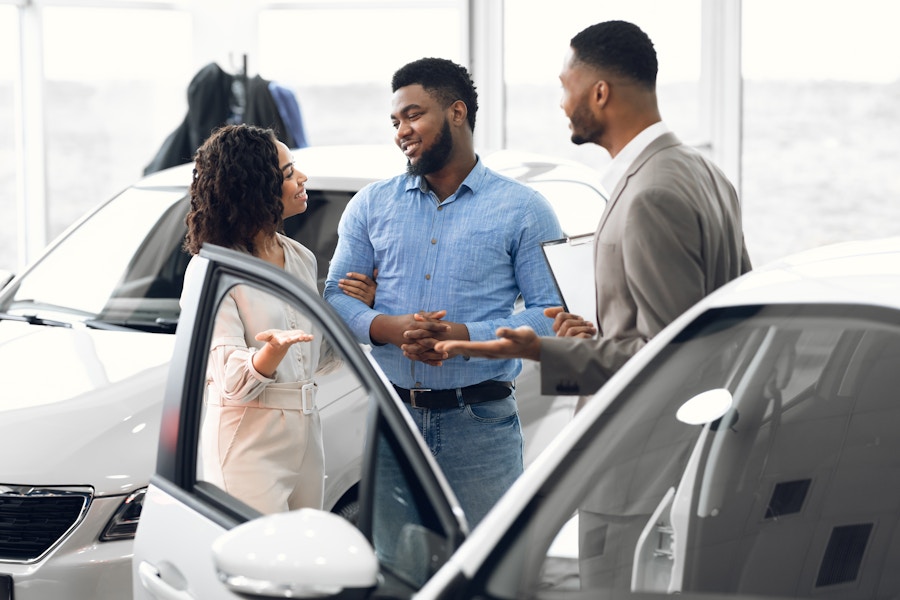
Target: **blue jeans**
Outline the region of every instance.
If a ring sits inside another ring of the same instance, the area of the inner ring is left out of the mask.
[[[465,512],[470,527],[474,528],[496,502],[522,473],[524,468],[523,451],[524,444],[514,391],[507,398],[465,405],[460,398],[458,407],[453,409],[424,409],[406,406],[424,439],[451,486]]]

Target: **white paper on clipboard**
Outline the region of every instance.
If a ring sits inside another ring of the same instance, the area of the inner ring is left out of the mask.
[[[543,242],[542,249],[567,312],[574,313],[591,322],[596,322],[596,304],[593,261],[593,247],[594,233]]]

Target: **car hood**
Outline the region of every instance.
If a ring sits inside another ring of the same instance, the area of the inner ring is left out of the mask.
[[[36,486],[91,485],[97,495],[121,494],[146,485],[155,464],[165,382],[175,340],[175,335],[41,326],[12,321],[0,321],[0,361],[5,375],[0,388],[0,484]]]

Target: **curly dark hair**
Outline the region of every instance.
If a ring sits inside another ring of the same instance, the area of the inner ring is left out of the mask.
[[[183,247],[192,254],[198,253],[201,245],[206,242],[255,253],[253,238],[259,231],[274,232],[283,230],[283,211],[282,194],[283,174],[279,166],[275,135],[272,129],[243,124],[224,126],[216,129],[197,151],[194,158],[193,180],[190,186],[190,210],[186,218],[188,230]]]
[[[650,90],[655,90],[658,67],[657,56],[652,42],[645,32],[632,23],[614,20],[598,23],[588,27],[577,34],[570,43],[577,60],[596,68],[609,71],[638,83]]]
[[[445,109],[458,100],[462,100],[467,108],[467,118],[470,128],[474,133],[476,114],[478,108],[476,88],[467,69],[463,66],[446,59],[438,58],[423,58],[407,64],[396,71],[392,78],[392,92],[410,85],[420,85],[440,102]]]

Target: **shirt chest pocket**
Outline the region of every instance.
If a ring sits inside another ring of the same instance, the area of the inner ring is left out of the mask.
[[[472,231],[467,235],[457,236],[449,240],[445,245],[437,244],[439,253],[437,263],[452,279],[470,282],[484,282],[488,278],[495,278],[512,273],[512,260],[497,230],[484,229]]]

